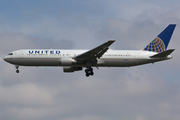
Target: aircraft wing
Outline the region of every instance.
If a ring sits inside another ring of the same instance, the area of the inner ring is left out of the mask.
[[[108,47],[114,42],[116,41],[114,40],[109,40],[109,41],[97,47],[86,52],[79,55],[74,58],[75,59],[79,61],[86,61],[92,59],[100,58],[109,48]]]

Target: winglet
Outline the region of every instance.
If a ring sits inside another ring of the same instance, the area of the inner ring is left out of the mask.
[[[115,42],[115,40],[110,40],[107,42]]]
[[[166,57],[172,53],[175,49],[169,49],[169,50],[156,54],[152,56],[149,57],[151,58],[159,58]]]

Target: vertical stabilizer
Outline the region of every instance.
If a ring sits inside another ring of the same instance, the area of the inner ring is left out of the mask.
[[[166,50],[168,46],[170,40],[174,30],[176,26],[176,24],[169,24],[155,39],[148,45],[142,50],[147,51],[151,51],[160,53]]]

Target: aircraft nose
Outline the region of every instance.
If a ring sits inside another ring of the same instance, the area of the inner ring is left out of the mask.
[[[10,57],[6,56],[4,57],[4,61],[8,62],[9,58]]]
[[[6,56],[2,59],[4,59],[5,62],[7,58]]]

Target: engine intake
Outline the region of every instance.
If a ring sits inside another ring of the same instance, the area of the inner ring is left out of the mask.
[[[62,66],[71,66],[71,65],[76,63],[76,61],[74,59],[70,58],[61,58],[61,60],[60,61]]]

